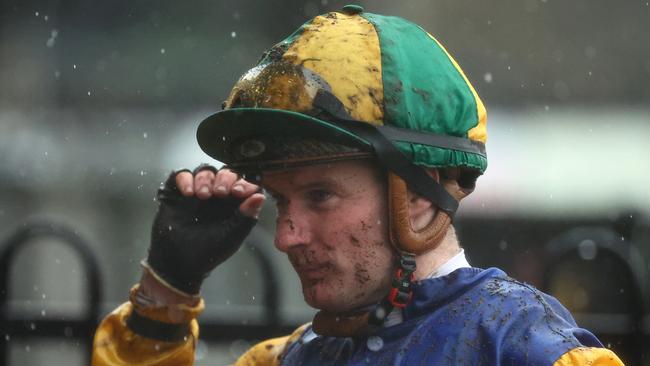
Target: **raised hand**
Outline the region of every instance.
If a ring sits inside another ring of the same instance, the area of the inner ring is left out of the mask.
[[[147,264],[168,283],[187,294],[197,294],[203,281],[215,267],[233,255],[256,223],[265,198],[258,186],[239,178],[236,174],[226,169],[218,171],[213,167],[206,165],[201,165],[193,172],[186,170],[172,173],[158,192],[157,197],[160,205],[152,227],[152,235]]]

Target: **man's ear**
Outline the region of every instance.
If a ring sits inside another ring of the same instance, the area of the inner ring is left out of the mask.
[[[416,231],[423,229],[434,218],[437,208],[430,201],[408,190],[409,207],[409,211],[411,227]],[[441,179],[441,175],[438,169],[430,169],[426,171],[433,179],[442,184],[445,189],[457,200],[460,201],[472,192],[459,186],[457,178],[460,173],[457,169],[452,168],[445,171],[445,178]]]
[[[414,193],[409,190],[408,192],[410,224],[414,231],[419,231],[428,225],[435,215],[436,209],[429,200]],[[435,181],[440,182],[440,175],[437,169],[430,169],[426,171]]]

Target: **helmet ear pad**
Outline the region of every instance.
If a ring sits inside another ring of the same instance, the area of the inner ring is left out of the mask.
[[[443,210],[436,209],[432,220],[424,227],[418,230],[413,229],[411,211],[409,205],[409,192],[406,182],[394,173],[388,172],[389,232],[391,243],[395,249],[419,255],[431,250],[438,246],[445,236],[448,228],[452,221],[451,217]],[[442,183],[445,189],[455,198],[459,200],[467,196],[469,193],[466,189],[462,189],[456,180],[444,180]]]

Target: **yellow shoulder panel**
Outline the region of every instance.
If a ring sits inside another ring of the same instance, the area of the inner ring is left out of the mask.
[[[126,319],[133,310],[132,304],[127,302],[116,309],[103,320],[96,331],[93,346],[92,366],[121,366],[125,365],[142,366],[177,366],[192,365],[194,361],[194,351],[198,337],[198,323],[193,319],[190,326],[191,333],[184,342],[173,343],[154,340],[137,335],[126,326]]]
[[[581,347],[579,348],[575,348],[567,352],[558,359],[552,366],[581,366],[585,365],[594,366],[624,366],[623,362],[611,350],[604,348]]]
[[[254,346],[239,358],[233,366],[275,366],[280,365],[282,359],[281,357],[288,346],[300,338],[309,324],[305,324],[294,331],[291,335],[283,337],[271,339],[261,342]]]

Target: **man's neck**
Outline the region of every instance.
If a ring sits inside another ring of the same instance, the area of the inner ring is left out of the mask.
[[[416,257],[416,262],[417,268],[415,273],[415,277],[417,280],[427,278],[432,273],[445,263],[447,262],[461,251],[453,226],[449,226],[446,235],[439,245],[427,252]]]

